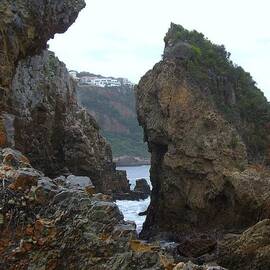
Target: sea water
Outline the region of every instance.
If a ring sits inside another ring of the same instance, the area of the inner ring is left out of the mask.
[[[142,226],[145,220],[146,216],[139,216],[138,214],[146,210],[150,202],[150,197],[146,198],[148,199],[137,201],[121,200],[117,200],[116,202],[119,208],[122,212],[125,220],[133,221],[136,223],[137,227],[137,231],[140,232],[142,228]],[[118,170],[125,170],[127,173],[127,178],[128,178],[131,185],[131,189],[134,189],[136,183],[136,179],[143,178],[145,178],[150,185],[150,172],[149,174],[150,166],[148,165],[142,165],[144,166],[122,167],[117,167]]]

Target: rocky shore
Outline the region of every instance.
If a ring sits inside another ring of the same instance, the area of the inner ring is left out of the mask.
[[[70,78],[65,66],[46,48],[48,39],[67,30],[85,4],[83,0],[35,1],[5,0],[0,3],[0,168],[0,269],[11,270],[59,270],[63,269],[122,270],[228,270],[270,270],[270,232],[269,207],[270,203],[269,138],[270,109],[268,103],[249,75],[231,63],[224,47],[213,44],[196,31],[190,32],[173,23],[165,38],[165,47],[163,60],[144,76],[136,90],[139,122],[143,126],[151,157],[151,173],[152,193],[145,179],[138,180],[135,189],[131,191],[125,172],[116,171],[110,147],[100,134],[98,125],[92,117],[77,104],[74,82]],[[113,200],[123,196],[147,198],[151,194],[151,202],[141,236],[148,241],[141,240],[137,234],[134,222],[126,221]]]
[[[129,166],[135,166],[150,165],[150,159],[143,158],[139,157],[127,156],[119,156],[121,157],[116,157],[112,160],[115,162],[116,166],[122,167]]]

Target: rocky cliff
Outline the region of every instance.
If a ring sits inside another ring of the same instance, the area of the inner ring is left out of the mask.
[[[97,123],[85,110],[81,109],[77,103],[75,84],[70,77],[65,65],[58,60],[51,52],[41,50],[46,47],[47,40],[56,33],[64,32],[75,20],[79,12],[84,6],[84,1],[60,1],[53,3],[46,1],[17,1],[12,3],[8,1],[1,3],[1,24],[3,29],[1,33],[3,42],[3,60],[0,67],[3,68],[1,84],[6,89],[2,104],[0,121],[1,145],[14,147],[28,155],[33,165],[49,176],[56,176],[62,174],[69,174],[86,175],[90,177],[98,190],[106,193],[129,192],[128,182],[124,173],[116,171],[112,160],[112,156],[110,147],[99,133],[99,129]],[[14,23],[20,24],[16,29]],[[9,61],[3,63],[4,59]]]
[[[151,180],[153,188],[148,214],[141,236],[148,238],[159,234],[174,239],[182,239],[183,235],[188,235],[208,233],[215,237],[225,231],[242,230],[269,215],[267,208],[269,201],[269,177],[262,177],[260,173],[268,169],[263,167],[269,163],[269,135],[270,106],[260,90],[256,86],[250,75],[230,61],[229,56],[224,47],[213,44],[201,34],[195,31],[190,32],[178,25],[172,24],[165,38],[165,46],[163,60],[155,65],[141,80],[136,90],[138,118],[140,123],[144,127],[145,136],[151,155]]]
[[[63,174],[67,174],[86,175],[90,177],[98,190],[106,193],[117,192],[128,192],[129,186],[124,174],[115,171],[115,166],[112,161],[112,155],[110,147],[99,133],[99,128],[95,120],[84,110],[80,108],[77,102],[75,83],[70,77],[65,65],[56,58],[53,53],[45,51],[41,54],[33,57],[29,57],[19,62],[13,81],[11,90],[8,96],[8,104],[11,109],[10,114],[4,114],[3,118],[6,123],[10,122],[10,126],[13,126],[13,131],[8,133],[8,142],[16,148],[28,155],[33,165],[37,168],[43,171],[46,175],[54,177]]]
[[[2,0],[0,7],[0,78],[1,102],[10,87],[11,81],[15,71],[16,66],[19,60],[29,55],[34,55],[39,53],[46,48],[48,40],[53,37],[55,33],[62,33],[66,31],[70,25],[74,22],[77,17],[79,12],[85,5],[84,0],[62,0],[54,2],[46,0],[37,1],[33,0],[16,0],[12,1],[8,0]]]

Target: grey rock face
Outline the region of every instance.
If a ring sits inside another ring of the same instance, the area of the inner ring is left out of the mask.
[[[30,57],[20,62],[13,80],[12,89],[9,94],[8,99],[10,105],[12,109],[10,114],[14,116],[14,131],[13,140],[16,148],[28,155],[33,165],[50,177],[54,177],[64,174],[73,174],[90,177],[97,190],[107,193],[128,192],[129,188],[128,182],[125,176],[115,171],[115,166],[112,161],[112,155],[110,147],[99,133],[99,129],[95,120],[84,110],[77,103],[75,88],[75,83],[70,77],[65,65],[56,58],[52,52],[44,51],[41,55]]]
[[[71,175],[69,176],[68,176],[66,180],[68,185],[69,184],[72,187],[77,187],[83,189],[89,186],[94,187],[92,183],[92,182],[89,177],[81,176],[77,176]]]

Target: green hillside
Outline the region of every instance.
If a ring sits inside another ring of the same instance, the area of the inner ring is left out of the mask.
[[[139,125],[137,119],[135,107],[134,87],[125,86],[117,87],[107,87],[103,88],[89,85],[78,85],[77,89],[77,93],[79,101],[96,119],[101,129],[102,135],[108,140],[112,147],[114,157],[124,156],[125,155],[146,158],[150,157],[146,145],[143,141],[143,130]]]

